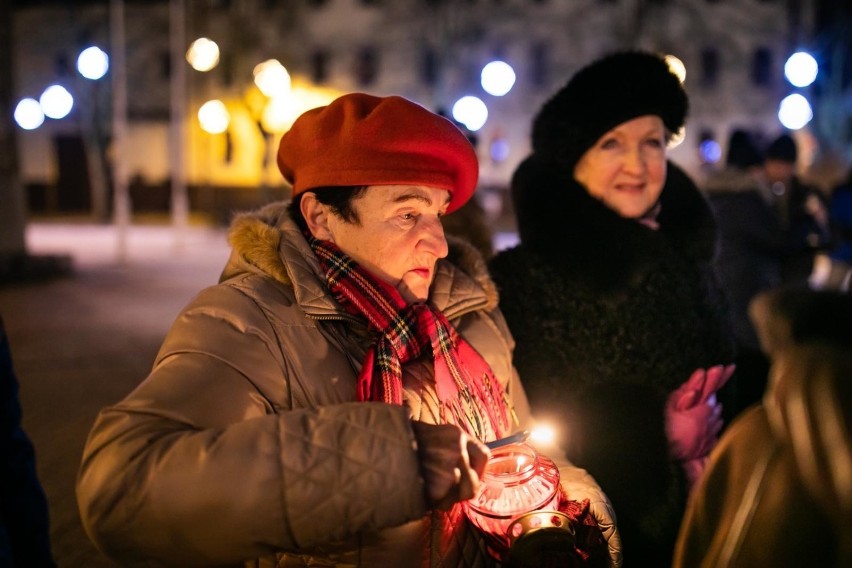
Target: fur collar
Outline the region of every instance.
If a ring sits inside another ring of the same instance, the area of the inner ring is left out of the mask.
[[[674,164],[669,162],[667,180],[661,196],[660,228],[655,231],[633,220],[623,218],[593,197],[574,179],[532,155],[518,169],[512,181],[512,194],[516,210],[519,231],[523,248],[571,271],[574,277],[590,278],[594,286],[626,281],[638,276],[672,254],[672,248],[695,262],[705,263],[711,261],[716,251],[716,225],[708,203],[688,176]]]
[[[286,238],[298,231],[295,224],[289,217],[286,200],[269,204],[257,210],[240,214],[235,217],[229,229],[228,238],[232,251],[228,264],[220,277],[220,281],[244,272],[262,273],[290,287],[291,281],[286,267],[288,260],[280,253],[280,245],[282,238]],[[465,241],[448,235],[449,254],[446,258],[439,261],[438,270],[448,271],[451,275],[457,271],[461,272],[481,287],[487,299],[487,309],[493,309],[497,306],[498,298],[496,287],[488,274],[485,261],[475,248]],[[306,244],[299,249],[308,250]]]

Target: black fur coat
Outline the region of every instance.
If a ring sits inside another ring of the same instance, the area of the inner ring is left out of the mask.
[[[624,219],[592,197],[578,184],[530,158],[522,164],[512,181],[521,245],[498,254],[489,265],[500,292],[500,304],[516,342],[515,363],[537,417],[559,421],[561,442],[571,460],[594,475],[613,502],[623,538],[625,561],[631,566],[668,566],[687,497],[686,481],[680,465],[668,459],[663,410],[667,395],[690,376],[694,369],[733,362],[733,349],[725,304],[712,267],[716,234],[712,213],[693,182],[670,163],[666,185],[661,196],[660,230],[653,230],[633,220]]]

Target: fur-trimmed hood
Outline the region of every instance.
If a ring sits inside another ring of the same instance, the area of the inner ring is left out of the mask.
[[[660,198],[659,230],[653,230],[631,219],[624,218],[593,197],[568,174],[533,154],[519,166],[512,180],[512,193],[522,245],[529,251],[554,259],[564,259],[566,265],[586,267],[593,285],[601,286],[607,283],[630,281],[643,267],[654,266],[661,247],[673,247],[699,263],[706,263],[712,260],[716,252],[716,223],[709,205],[694,183],[680,168],[669,161],[667,180]],[[601,257],[601,251],[606,251],[606,259]]]
[[[229,229],[228,240],[232,247],[231,255],[220,277],[220,282],[245,272],[262,273],[287,286],[293,286],[293,266],[287,266],[296,263],[306,266],[319,278],[319,268],[311,250],[296,224],[289,216],[286,200],[269,204],[257,210],[243,213],[235,217]],[[455,293],[458,285],[474,285],[481,289],[480,299],[485,298],[485,309],[492,310],[497,307],[498,299],[496,288],[488,273],[485,261],[474,247],[461,239],[447,236],[449,251],[447,258],[439,260],[432,288],[433,296],[431,300],[439,309],[460,308],[459,303],[467,303]],[[292,258],[285,250],[296,251],[301,258]],[[288,240],[290,247],[282,247],[282,240]],[[459,284],[458,279],[469,282]]]

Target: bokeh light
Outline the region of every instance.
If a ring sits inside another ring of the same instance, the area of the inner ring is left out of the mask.
[[[473,132],[477,131],[484,126],[488,116],[488,111],[484,102],[480,99],[474,96],[464,96],[457,101],[453,106],[452,111],[452,115],[455,120],[464,125],[469,130]]]
[[[253,73],[255,83],[262,93],[268,97],[280,96],[290,91],[291,87],[291,77],[285,67],[277,59],[269,59],[255,66]]]
[[[811,55],[805,52],[797,52],[790,56],[786,62],[784,68],[785,77],[793,86],[800,87],[807,87],[815,81],[818,73],[818,63]]]
[[[45,116],[54,119],[61,119],[68,115],[73,107],[74,100],[70,92],[61,85],[55,84],[46,88],[38,100],[40,104]]]
[[[84,77],[91,80],[97,80],[103,77],[107,72],[109,68],[109,58],[107,54],[97,46],[92,46],[83,50],[78,57],[77,62],[77,71]]]
[[[686,128],[684,124],[677,132],[671,134],[666,147],[670,150],[682,144],[685,139],[686,135]]]
[[[505,138],[499,137],[492,140],[489,151],[491,159],[495,162],[502,162],[509,158],[510,152],[510,146],[508,142]]]
[[[203,37],[195,40],[190,46],[186,54],[186,61],[196,70],[202,72],[210,71],[218,64],[220,56],[220,51],[218,45],[211,39]]]
[[[671,72],[677,76],[681,83],[684,83],[686,78],[686,71],[685,64],[677,57],[668,53],[664,58]]]
[[[803,95],[796,93],[788,96],[783,99],[780,104],[778,113],[778,117],[783,126],[791,130],[797,130],[808,124],[813,119],[813,112],[810,103]]]
[[[34,130],[43,124],[45,117],[41,106],[38,101],[32,98],[23,98],[16,106],[14,113],[14,118],[17,124],[22,128],[26,130]]]
[[[288,130],[301,113],[302,109],[296,97],[291,93],[286,93],[281,95],[271,98],[264,108],[261,120],[263,128],[268,132],[277,133],[282,133]]]
[[[230,120],[230,115],[224,103],[218,99],[214,99],[203,104],[198,111],[198,118],[203,130],[211,134],[219,134],[227,130]]]
[[[514,85],[516,79],[516,75],[512,67],[508,64],[502,61],[493,61],[484,66],[481,72],[481,85],[486,92],[494,96],[502,96],[508,93]]]
[[[721,145],[716,140],[708,139],[701,142],[699,146],[699,153],[702,160],[706,163],[714,164],[720,162],[722,155]]]

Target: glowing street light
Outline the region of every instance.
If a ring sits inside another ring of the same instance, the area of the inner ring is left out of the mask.
[[[39,102],[45,115],[50,118],[57,119],[63,118],[69,114],[73,106],[74,101],[72,95],[65,88],[58,84],[54,84],[45,89],[39,99]]]
[[[808,124],[813,119],[813,112],[810,103],[803,95],[796,93],[788,96],[783,99],[780,104],[778,113],[778,117],[783,126],[791,130],[797,130]]]
[[[685,64],[677,57],[668,53],[664,58],[671,72],[676,75],[681,83],[684,83],[686,78],[686,71]]]
[[[22,128],[26,130],[34,130],[43,124],[45,117],[41,106],[38,101],[32,98],[23,98],[17,105],[14,112],[14,118],[17,124]]]
[[[269,59],[255,66],[253,70],[254,82],[263,94],[268,97],[279,96],[290,91],[291,87],[291,78],[285,67],[277,59]]]
[[[452,115],[455,120],[464,125],[469,130],[473,132],[478,131],[486,122],[488,115],[488,111],[486,106],[482,100],[474,96],[464,96],[455,103],[452,108]]]
[[[214,68],[218,64],[220,56],[220,51],[218,46],[213,40],[203,37],[195,40],[188,49],[186,55],[187,62],[196,70],[202,72],[207,72]]]
[[[262,114],[261,123],[263,127],[267,132],[276,133],[282,133],[289,129],[300,114],[301,108],[295,96],[291,93],[285,93],[285,94],[271,98],[264,108]]]
[[[818,65],[815,59],[809,54],[805,52],[797,52],[790,56],[786,62],[784,68],[785,77],[793,86],[800,87],[807,87],[815,81],[818,73]]]
[[[493,61],[484,66],[481,72],[481,84],[484,90],[488,93],[495,96],[502,96],[508,93],[514,85],[516,79],[516,75],[512,67],[508,64],[502,61]]]
[[[220,134],[227,130],[230,120],[230,115],[224,103],[218,99],[214,99],[203,104],[198,111],[198,118],[202,129],[206,132],[212,134]]]
[[[77,71],[84,77],[91,80],[97,80],[103,77],[107,72],[109,68],[109,58],[107,54],[97,46],[91,46],[82,51],[78,57],[77,62]]]
[[[716,141],[712,139],[706,139],[699,144],[699,153],[703,162],[714,164],[719,162],[722,157],[722,152],[720,144]]]

